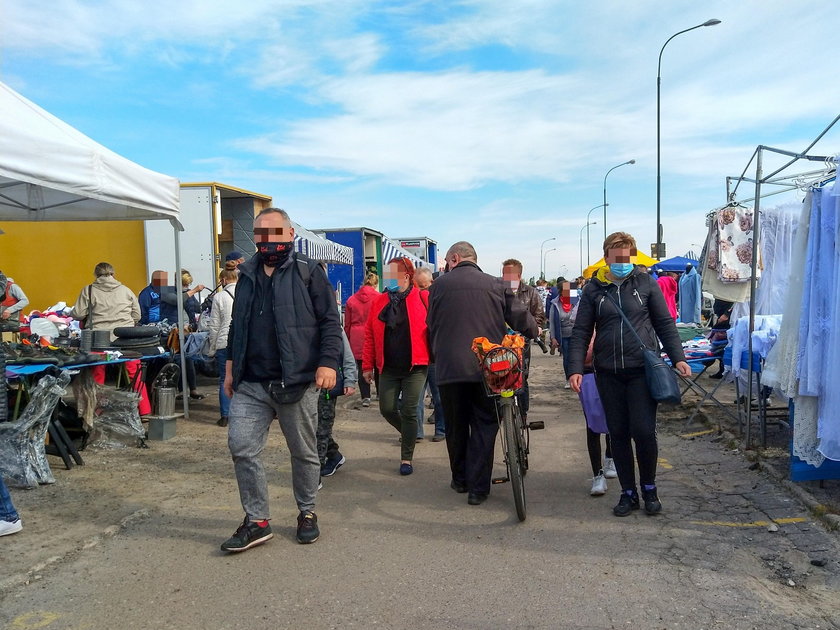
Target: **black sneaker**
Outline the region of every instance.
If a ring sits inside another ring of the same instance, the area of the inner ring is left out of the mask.
[[[320,534],[317,522],[317,516],[312,512],[301,512],[298,517],[297,536],[297,541],[302,544],[308,544],[313,543],[318,540]]]
[[[221,550],[228,552],[240,552],[264,543],[274,537],[270,525],[262,527],[255,523],[249,521],[247,515],[243,522],[232,536],[221,545]]]
[[[328,458],[321,468],[321,477],[328,477],[334,475],[341,466],[346,462],[346,458],[339,453],[336,457]]]
[[[632,495],[622,492],[618,503],[614,506],[613,511],[615,516],[621,517],[629,515],[633,510],[637,510],[640,508],[640,504],[638,494],[634,491]]]
[[[644,505],[645,512],[649,515],[655,515],[661,512],[662,506],[660,501],[659,501],[656,488],[649,490],[642,490],[642,498]]]

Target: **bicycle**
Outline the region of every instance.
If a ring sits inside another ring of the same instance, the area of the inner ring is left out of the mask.
[[[508,476],[491,480],[493,484],[511,482],[517,516],[520,521],[524,521],[526,517],[526,505],[524,479],[528,469],[530,430],[544,429],[543,421],[524,422],[517,403],[515,394],[523,385],[524,368],[522,351],[526,340],[520,335],[513,334],[504,336],[501,344],[495,344],[483,337],[474,339],[472,349],[478,359],[482,371],[484,388],[487,395],[496,400],[496,415],[500,426],[501,442]]]

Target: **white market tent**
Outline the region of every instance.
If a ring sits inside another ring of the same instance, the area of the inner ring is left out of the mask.
[[[177,221],[179,214],[179,184],[177,179],[148,170],[109,150],[36,105],[0,82],[0,221],[129,220],[170,218]]]
[[[169,219],[175,231],[176,269],[181,269],[177,231],[180,227],[179,183],[177,179],[147,169],[107,149],[0,82],[0,221],[73,221]],[[183,313],[182,294],[178,291],[179,313]],[[184,406],[188,416],[188,403],[185,395]],[[183,320],[178,328],[183,332]]]

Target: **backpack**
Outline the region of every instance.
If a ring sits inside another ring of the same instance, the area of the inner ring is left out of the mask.
[[[201,307],[198,324],[198,331],[200,332],[209,331],[209,323],[212,310],[213,301],[218,292],[219,291],[214,291],[202,302]],[[221,289],[233,299],[235,299],[234,295],[229,292],[225,286]]]

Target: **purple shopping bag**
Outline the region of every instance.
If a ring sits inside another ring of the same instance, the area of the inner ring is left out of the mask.
[[[606,422],[605,414],[595,381],[595,375],[592,373],[582,375],[584,376],[581,385],[581,390],[579,395],[586,420],[589,429],[596,433],[604,434],[608,433]]]

